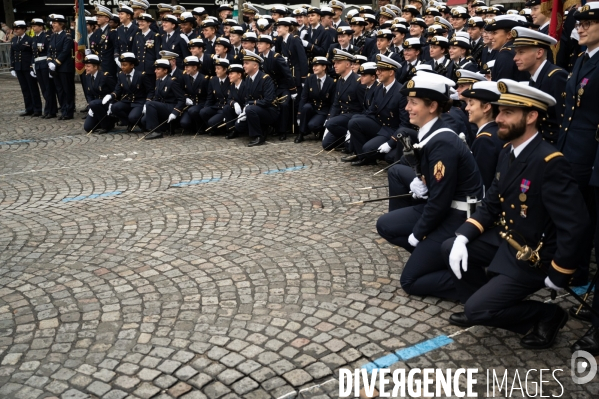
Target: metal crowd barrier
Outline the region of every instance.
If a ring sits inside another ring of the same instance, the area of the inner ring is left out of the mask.
[[[0,72],[9,72],[10,66],[10,50],[11,44],[9,43],[0,43]]]

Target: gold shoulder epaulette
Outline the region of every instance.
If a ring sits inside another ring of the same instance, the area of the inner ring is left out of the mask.
[[[503,147],[504,148],[505,148],[511,143],[507,142],[509,143],[505,143]]]
[[[307,77],[308,77],[312,74],[308,73]]]
[[[274,57],[277,58],[275,57],[279,57],[280,54],[279,53],[275,53]]]
[[[487,132],[483,132],[479,134],[475,137],[477,138],[481,136],[485,136],[492,137],[492,134],[491,134]]]
[[[548,75],[548,77],[551,77],[552,75],[553,74],[561,69],[555,69],[551,71]]]
[[[104,76],[108,76],[109,74],[109,72],[105,72]]]
[[[549,155],[544,158],[545,162],[548,162],[553,159],[557,157],[563,156],[564,155],[560,152],[555,152]]]
[[[585,51],[581,52],[578,54],[578,57],[585,53]]]
[[[265,79],[269,77],[268,73],[267,75],[266,73],[263,77],[263,79]]]
[[[172,76],[171,75],[171,80],[176,80],[176,77]]]
[[[337,81],[337,79],[334,79],[334,83],[338,82]]]
[[[358,77],[357,80],[357,82],[360,82],[360,77]]]
[[[142,71],[142,75],[145,74],[145,71]]]

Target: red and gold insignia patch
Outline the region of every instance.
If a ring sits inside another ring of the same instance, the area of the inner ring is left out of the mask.
[[[445,167],[441,160],[439,161],[435,164],[434,169],[434,176],[437,181],[439,181],[444,177],[445,171]]]

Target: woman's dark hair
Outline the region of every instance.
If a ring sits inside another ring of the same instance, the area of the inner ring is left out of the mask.
[[[452,104],[452,100],[444,101],[440,102],[442,101],[432,100],[427,98],[423,98],[422,100],[427,107],[431,106],[433,102],[437,102],[437,115],[447,112],[451,109]]]

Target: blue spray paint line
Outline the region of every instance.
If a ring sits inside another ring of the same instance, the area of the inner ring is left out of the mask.
[[[454,342],[452,339],[444,335],[425,341],[410,347],[401,349],[395,352],[377,359],[370,363],[364,365],[362,368],[366,369],[369,374],[375,369],[384,368],[388,368],[392,365],[400,361],[406,361],[445,346]]]
[[[172,184],[171,187],[185,187],[187,186],[200,184],[213,182],[217,182],[221,180],[221,178],[211,178],[213,179],[194,180],[186,182],[183,182]]]
[[[269,175],[267,174],[283,173],[291,171],[295,171],[304,169],[307,167],[305,166],[294,166],[296,167],[291,167],[283,169],[280,169],[270,170],[262,173],[265,174]]]
[[[114,192],[110,192],[99,194],[94,194],[87,196],[80,196],[69,198],[64,198],[61,202],[65,202],[80,201],[86,199],[91,199],[107,197],[111,196],[120,195],[122,191],[112,191]]]
[[[29,143],[34,141],[32,140],[25,139],[21,140],[16,140],[0,142],[0,146],[3,145],[7,145],[25,143]]]
[[[572,290],[578,295],[584,295],[586,292],[590,284],[590,283],[585,284],[587,285],[576,287],[572,287]],[[594,286],[593,289],[592,288],[591,292],[594,292],[595,288]]]

